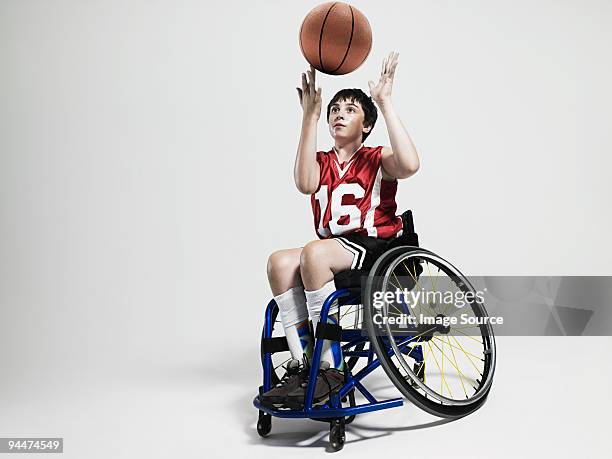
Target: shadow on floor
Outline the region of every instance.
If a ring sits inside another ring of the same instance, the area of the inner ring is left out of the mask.
[[[322,448],[329,452],[332,451],[329,445],[329,426],[327,422],[316,421],[308,419],[292,419],[272,418],[272,431],[269,437],[261,438],[258,434],[256,428],[258,413],[252,403],[253,399],[257,393],[257,388],[260,383],[261,369],[259,362],[254,359],[245,359],[243,355],[234,359],[226,355],[217,362],[209,362],[202,367],[192,370],[203,376],[209,384],[228,384],[228,381],[234,381],[235,387],[231,389],[235,396],[225,407],[230,411],[236,422],[247,436],[249,444],[276,447]],[[388,436],[401,432],[431,428],[452,422],[454,419],[440,419],[415,425],[393,426],[380,426],[380,419],[376,425],[368,423],[367,416],[358,416],[354,422],[346,426],[347,439],[346,445]],[[374,380],[371,390],[375,393],[379,391],[387,392],[396,390],[392,384]],[[253,385],[252,390],[245,390],[245,385],[251,381]],[[235,365],[236,361],[244,361],[244,365]]]

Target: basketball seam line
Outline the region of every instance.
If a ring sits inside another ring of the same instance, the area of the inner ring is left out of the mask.
[[[330,13],[333,8],[337,3],[338,2],[334,2],[327,12],[321,27],[319,42],[319,58],[321,69],[321,70],[325,72],[325,71],[322,60],[322,40],[324,28],[327,19]]]
[[[350,50],[351,45],[353,36],[354,34],[354,16],[353,11],[351,6],[349,4],[349,8],[351,12],[352,20],[352,24],[351,33],[348,44],[347,49],[343,58],[340,64],[335,69],[330,71],[331,72],[335,72],[341,68],[345,61],[347,57]]]

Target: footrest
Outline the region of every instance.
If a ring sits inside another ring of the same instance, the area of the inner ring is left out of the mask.
[[[325,418],[346,417],[358,414],[403,406],[403,398],[395,398],[374,403],[370,403],[359,405],[353,407],[339,408],[330,408],[325,406],[308,410],[273,409],[261,405],[258,395],[253,401],[253,405],[258,409],[276,417],[285,418]]]

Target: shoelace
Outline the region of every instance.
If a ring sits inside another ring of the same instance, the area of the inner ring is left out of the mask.
[[[289,368],[289,364],[286,364],[288,365],[282,367],[285,369],[285,373],[279,382],[275,387],[281,387],[286,384],[287,384],[290,377],[297,375],[299,375],[300,372],[304,370],[303,366],[301,363],[294,371],[293,369],[290,373]]]
[[[323,381],[327,384],[328,388],[328,394],[332,392],[332,385],[329,380],[327,376],[326,371],[330,369],[323,369],[319,368],[317,375],[317,381],[319,380],[319,376],[321,376]],[[305,377],[301,384],[301,387],[305,389],[307,388],[309,382],[310,372],[308,372]],[[316,388],[315,386],[315,390],[316,392]]]
[[[310,361],[305,353],[303,356],[303,364],[301,365],[302,371],[306,371],[304,378],[300,385],[303,389],[307,388],[310,376]],[[328,394],[332,392],[332,385],[329,380],[325,372],[330,369],[329,367],[324,369],[320,367],[317,374],[317,381],[320,375],[328,387]]]

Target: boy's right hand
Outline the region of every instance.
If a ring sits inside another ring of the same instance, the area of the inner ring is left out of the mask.
[[[303,110],[304,118],[310,118],[315,120],[319,119],[321,111],[321,89],[320,87],[315,90],[315,68],[311,65],[307,73],[302,73],[302,88],[296,88],[298,92],[300,103]]]

